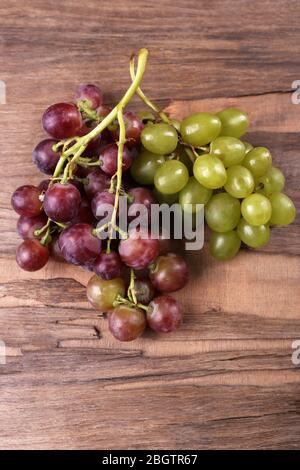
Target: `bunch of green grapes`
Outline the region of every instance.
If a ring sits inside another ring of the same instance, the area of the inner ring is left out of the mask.
[[[159,202],[173,203],[178,201],[184,211],[197,212],[197,204],[203,204],[205,208],[205,220],[211,231],[209,246],[212,256],[219,260],[227,260],[233,258],[238,252],[242,242],[249,247],[258,248],[268,243],[270,236],[270,226],[287,225],[293,222],[295,217],[295,207],[291,199],[284,192],[285,178],[281,170],[272,165],[272,155],[266,147],[255,147],[240,138],[247,132],[249,124],[248,115],[238,108],[228,108],[216,114],[201,112],[187,117],[180,123],[176,121],[158,122],[150,114],[145,117],[146,124],[141,134],[142,147],[139,156],[135,159],[131,168],[131,173],[136,182],[142,185],[154,185],[154,191]]]

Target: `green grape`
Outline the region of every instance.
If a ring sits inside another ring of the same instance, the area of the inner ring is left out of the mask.
[[[210,154],[211,154],[221,159],[225,167],[227,167],[241,163],[245,156],[245,146],[243,142],[233,137],[223,136],[225,137],[218,137],[213,141],[211,142],[210,147]]]
[[[198,182],[207,188],[216,189],[222,187],[226,182],[227,178],[227,174],[224,166],[221,160],[216,157],[212,155],[202,155],[197,158],[194,164],[193,171],[194,175]]]
[[[246,168],[240,165],[234,165],[227,169],[227,181],[224,188],[230,195],[236,198],[244,198],[248,196],[253,192],[255,184],[253,177],[250,171]]]
[[[141,111],[137,113],[138,118],[143,122],[145,123],[149,121],[155,121],[156,119],[155,115],[150,111]]]
[[[168,160],[159,167],[155,174],[154,180],[154,184],[157,190],[164,194],[173,194],[179,192],[187,184],[189,177],[188,171],[185,165],[181,162],[177,160]]]
[[[181,122],[180,131],[183,141],[187,143],[196,147],[204,146],[209,143],[216,138],[219,134],[221,128],[221,124],[220,120],[216,115],[208,113],[202,112],[204,113],[198,113],[191,115],[186,118]]]
[[[181,132],[180,131],[181,122],[175,119],[172,119],[171,121],[171,125],[175,128],[177,132]]]
[[[242,163],[245,167],[249,169],[255,178],[258,178],[264,175],[272,165],[272,157],[270,152],[267,148],[261,147],[257,147],[247,153]]]
[[[178,157],[179,157],[179,161],[180,161],[186,166],[188,170],[190,175],[194,174],[193,173],[193,162],[188,155],[186,150],[188,148],[183,145],[179,144],[175,152]],[[168,159],[167,155],[166,158],[167,159]]]
[[[231,259],[237,254],[240,248],[241,242],[240,238],[235,231],[229,231],[224,233],[212,232],[209,242],[209,248],[211,255],[219,261],[223,261]]]
[[[151,152],[156,154],[163,155],[171,153],[176,149],[178,141],[178,133],[174,127],[165,123],[149,123],[143,128],[141,135],[141,141],[144,147]]]
[[[221,121],[222,126],[221,130],[220,135],[234,137],[239,138],[246,133],[249,125],[249,119],[247,113],[237,108],[229,107],[216,114]]]
[[[244,218],[249,224],[256,226],[265,224],[269,221],[271,217],[272,209],[270,201],[262,194],[254,193],[245,198],[242,202],[241,207],[241,211]]]
[[[189,180],[185,187],[180,191],[179,196],[179,202],[183,210],[187,212],[196,213],[197,209],[196,205],[199,204],[204,204],[204,205],[208,202],[212,195],[213,190],[203,187],[192,175]],[[185,206],[188,204],[192,205],[192,207]]]
[[[258,179],[258,185],[262,184],[263,188],[259,190],[259,192],[267,196],[275,192],[279,192],[283,190],[285,183],[285,178],[283,174],[280,169],[277,168],[272,166],[267,172],[267,173]]]
[[[247,245],[253,248],[257,248],[263,246],[268,243],[270,236],[270,229],[268,225],[261,225],[255,226],[250,224],[243,218],[241,218],[239,223],[237,227],[237,232],[241,240]]]
[[[280,192],[277,192],[270,195],[269,198],[272,208],[272,213],[270,221],[270,225],[286,225],[291,224],[294,220],[296,215],[296,211],[295,206],[292,200],[285,194]]]
[[[154,187],[153,194],[158,202],[161,204],[166,204],[171,205],[178,202],[179,194],[180,193],[168,194],[164,194],[159,191],[155,188]]]
[[[243,141],[245,148],[245,152],[246,154],[253,149],[253,145],[250,143],[246,141]]]
[[[150,185],[154,183],[154,176],[159,166],[165,162],[164,156],[152,153],[145,149],[142,149],[138,157],[134,159],[130,170],[133,178],[136,182],[142,185]]]
[[[206,205],[205,208],[205,218],[208,225],[213,231],[220,232],[227,232],[234,229],[237,225],[239,221],[241,213],[239,200],[235,199],[230,195],[226,193],[219,193],[214,195],[213,195]]]

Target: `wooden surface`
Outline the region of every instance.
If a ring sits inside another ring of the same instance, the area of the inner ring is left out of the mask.
[[[130,54],[143,46],[150,48],[150,56],[144,89],[162,106],[166,106],[174,116],[180,117],[193,110],[218,110],[226,104],[237,104],[249,111],[252,123],[248,139],[271,149],[276,164],[281,165],[287,176],[287,190],[300,210],[299,176],[300,172],[300,106],[291,104],[291,83],[300,77],[300,1],[234,1],[162,0],[158,2],[89,0],[77,1],[8,0],[0,3],[0,78],[7,84],[7,105],[0,105],[0,133],[1,139],[0,278],[1,286],[0,337],[7,345],[7,364],[0,366],[0,447],[12,449],[29,448],[171,449],[256,448],[300,448],[300,368],[291,363],[292,342],[300,337],[299,285],[300,219],[291,227],[274,231],[271,244],[261,252],[244,251],[232,262],[221,264],[212,261],[205,250],[188,256],[192,274],[191,282],[178,296],[184,304],[185,322],[181,330],[168,336],[159,336],[149,333],[141,340],[128,344],[119,344],[108,335],[106,321],[86,302],[84,286],[90,275],[77,268],[51,263],[42,271],[31,275],[20,271],[14,262],[14,251],[18,241],[15,231],[16,217],[10,206],[10,196],[14,188],[27,182],[38,182],[40,177],[31,163],[31,150],[43,135],[40,123],[41,112],[51,103],[71,99],[74,87],[84,81],[102,83],[108,103],[118,97],[129,83],[127,64]]]

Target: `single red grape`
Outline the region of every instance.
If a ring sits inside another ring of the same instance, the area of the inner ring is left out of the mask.
[[[94,265],[94,272],[101,278],[105,280],[109,280],[121,276],[122,272],[123,265],[120,258],[119,253],[111,251],[110,253],[102,252],[100,254],[96,259]]]
[[[135,279],[134,288],[134,290],[138,303],[145,304],[143,305],[148,305],[152,299],[153,299],[155,294],[155,290],[154,287],[150,281],[151,280],[143,279]]]
[[[124,112],[124,117],[126,132],[126,145],[131,148],[140,144],[140,136],[144,126],[143,122],[133,113],[129,111]],[[119,126],[114,132],[115,141],[119,139]]]
[[[151,239],[150,234],[145,230],[141,229],[139,230],[130,230],[127,240],[121,240],[119,246],[119,253],[123,262],[128,266],[134,269],[144,269],[156,259],[158,255],[159,251],[159,244],[157,239]]]
[[[84,185],[85,193],[86,191],[87,196],[91,199],[99,192],[101,192],[107,189],[109,189],[110,183],[110,178],[104,173],[99,169],[95,169],[97,170],[94,170],[85,177],[87,181]]]
[[[87,297],[90,303],[97,309],[103,312],[107,312],[113,308],[113,304],[117,296],[125,296],[125,284],[123,278],[116,278],[109,280],[104,280],[100,278],[96,275],[93,275],[90,279],[87,285]]]
[[[86,198],[88,197],[82,196],[81,201],[78,212],[74,219],[71,220],[71,224],[82,223],[86,223],[92,225],[95,223],[95,219],[90,206],[90,201]]]
[[[114,194],[109,192],[110,191],[104,191],[97,193],[94,197],[91,202],[91,208],[95,218],[96,217],[99,220],[103,219],[106,215],[110,214],[111,215],[112,214],[115,200],[115,196]]]
[[[24,185],[15,190],[13,194],[11,199],[11,203],[13,208],[18,214],[22,216],[33,217],[39,215],[42,211],[42,203],[39,197],[41,194],[41,190],[35,186],[31,185]]]
[[[158,257],[153,266],[150,267],[150,272],[149,276],[151,281],[155,288],[162,292],[172,292],[176,291],[180,289],[186,285],[188,281],[188,268],[186,263],[182,256],[173,253],[169,253]]]
[[[59,237],[59,247],[66,261],[72,264],[88,266],[92,264],[101,251],[101,240],[94,236],[92,232],[93,228],[91,225],[83,223],[78,223],[67,228],[62,231]]]
[[[44,113],[42,119],[42,124],[45,131],[55,139],[63,139],[73,137],[77,135],[82,126],[82,120],[81,115],[75,104],[70,103],[58,103],[50,106]]]
[[[102,104],[103,96],[101,89],[95,85],[91,84],[81,84],[77,89],[75,95],[75,100],[76,102],[81,101],[88,101],[89,103],[90,108],[95,110],[97,108]]]
[[[77,216],[80,206],[81,200],[81,196],[79,190],[71,183],[61,184],[63,183],[56,183],[49,187],[45,194],[44,201],[44,210],[47,215],[51,219],[56,222],[66,223],[69,222]]]
[[[110,176],[114,175],[117,171],[118,151],[118,145],[115,143],[111,143],[104,147],[101,151],[99,156],[99,160],[101,165],[101,170]],[[123,149],[122,168],[124,172],[129,169],[132,163],[133,159],[133,153],[129,150],[126,144]]]
[[[146,327],[146,321],[144,312],[140,309],[126,306],[124,305],[120,305],[113,310],[109,315],[108,320],[109,329],[113,336],[120,341],[131,341],[137,338],[142,335]]]
[[[23,269],[27,271],[36,271],[44,267],[47,262],[49,258],[49,251],[47,247],[42,245],[38,240],[31,239],[27,239],[17,248],[16,255],[16,260],[19,266]]]
[[[39,184],[38,187],[41,191],[42,192],[46,192],[46,191],[48,188],[51,180],[49,179],[44,179],[46,180],[42,180]]]
[[[45,139],[38,144],[33,151],[32,156],[33,161],[41,172],[48,175],[52,175],[60,158],[60,152],[54,152],[52,148],[54,144],[56,144],[58,140],[50,139]]]
[[[148,220],[150,220],[151,214],[151,205],[158,203],[153,194],[149,189],[141,187],[136,187],[138,188],[133,188],[128,190],[129,200],[129,208],[128,210],[129,220],[135,218],[140,212],[139,204],[144,207],[148,214]]]
[[[183,317],[182,306],[177,300],[172,297],[167,295],[165,295],[154,298],[149,305],[147,312],[147,321],[150,328],[157,332],[161,332],[165,333],[173,331],[179,328],[182,322]]]
[[[60,262],[64,262],[66,261],[60,249],[59,244],[59,235],[54,235],[49,245],[49,249],[51,257]]]
[[[17,223],[17,231],[20,236],[24,239],[30,239],[35,238],[40,239],[44,235],[43,233],[39,236],[34,235],[34,231],[41,229],[47,223],[47,219],[46,215],[43,213],[35,217],[32,217],[20,216]]]

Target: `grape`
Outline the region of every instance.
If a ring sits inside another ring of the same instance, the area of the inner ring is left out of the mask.
[[[248,223],[245,219],[241,218],[237,228],[237,232],[242,242],[249,246],[253,248],[257,248],[263,246],[268,243],[270,236],[270,229],[268,225],[261,225],[255,226]]]
[[[149,305],[147,313],[147,321],[150,328],[155,331],[164,333],[171,332],[179,328],[182,322],[183,318],[182,306],[177,300],[170,296],[166,295],[162,295],[153,299]]]
[[[99,155],[100,152],[102,147],[106,144],[106,142],[103,138],[102,132],[101,134],[99,134],[89,142],[82,156],[88,158],[94,158]],[[91,131],[93,129],[91,128],[87,128],[87,133]],[[91,168],[87,167],[87,170],[91,170]],[[82,167],[80,167],[84,170],[86,168]]]
[[[227,193],[214,194],[205,207],[205,215],[206,221],[208,225],[213,231],[220,232],[227,232],[233,230],[237,225],[239,221],[241,213],[240,206],[240,202]]]
[[[117,171],[118,159],[118,146],[116,143],[109,144],[102,149],[100,154],[99,159],[101,166],[101,170],[110,176],[114,175]],[[122,168],[123,172],[130,168],[133,160],[133,155],[131,151],[125,145],[123,149]]]
[[[118,253],[113,251],[109,253],[103,252],[102,251],[96,259],[94,265],[94,272],[101,278],[105,280],[109,280],[121,276],[122,272],[122,263],[120,257]]]
[[[44,267],[48,261],[49,257],[49,251],[47,247],[42,245],[38,240],[31,239],[27,239],[17,248],[16,255],[16,260],[18,264],[23,270],[30,271],[36,271]]]
[[[227,177],[226,171],[222,161],[218,158],[212,155],[204,155],[198,157],[195,161],[193,169],[194,175],[198,182],[207,188],[212,189],[216,189],[222,187],[226,183]]]
[[[77,89],[75,95],[75,100],[76,102],[83,101],[88,101],[90,108],[94,110],[100,106],[101,106],[103,99],[103,95],[101,89],[95,85],[91,84],[81,84]]]
[[[112,214],[115,200],[115,196],[114,194],[109,192],[110,191],[103,191],[101,192],[96,194],[92,200],[91,203],[91,208],[94,215],[98,220],[102,220],[107,215]],[[105,204],[106,205],[110,205],[110,211],[104,209],[103,205]]]
[[[52,139],[45,139],[38,144],[33,151],[32,158],[33,161],[41,172],[48,175],[52,175],[60,158],[60,152],[54,152],[52,148],[57,142],[56,140]]]
[[[171,125],[175,128],[178,133],[180,132],[180,128],[181,122],[175,119],[172,119],[171,121]]]
[[[179,194],[180,193],[168,194],[164,194],[159,191],[155,188],[154,187],[153,193],[155,197],[160,204],[166,204],[171,205],[177,202],[178,202]]]
[[[272,165],[272,158],[269,150],[263,147],[257,147],[252,150],[246,154],[242,164],[251,171],[252,175],[256,178],[258,178],[264,175]]]
[[[191,145],[198,147],[203,146],[209,143],[215,139],[219,135],[221,128],[221,122],[219,118],[215,115],[208,113],[203,112],[191,115],[184,119],[181,123],[180,130],[183,141]]]
[[[277,192],[270,195],[269,198],[272,208],[272,213],[270,221],[270,225],[286,225],[290,224],[294,221],[296,214],[296,210],[293,202],[285,193]]]
[[[253,177],[250,171],[246,168],[240,165],[234,165],[227,169],[227,181],[224,188],[230,195],[236,198],[244,198],[248,196],[253,192],[255,184]]]
[[[266,224],[270,220],[272,211],[272,207],[270,202],[265,196],[255,193],[257,194],[252,194],[243,200],[241,206],[241,211],[244,218],[249,224],[256,226]]]
[[[157,124],[148,123],[142,131],[141,136],[141,141],[144,147],[149,151],[155,154],[161,155],[170,154],[176,149],[178,141],[178,135],[176,129],[172,126],[165,123],[155,123]]]
[[[108,320],[109,329],[113,336],[120,341],[130,341],[134,340],[143,334],[146,327],[146,321],[144,312],[138,308],[129,307],[125,305],[120,305],[113,310],[109,315]]]
[[[20,217],[17,223],[17,229],[18,233],[23,239],[42,238],[43,234],[39,236],[34,235],[34,231],[41,229],[47,223],[47,219],[46,215],[43,213],[39,215],[34,217],[20,216]]]
[[[101,250],[101,240],[94,236],[92,232],[93,228],[90,224],[78,223],[67,228],[62,231],[59,237],[59,247],[66,261],[69,263],[77,265],[87,266],[93,263]]]
[[[86,176],[87,183],[84,184],[84,188],[87,195],[91,200],[98,192],[101,192],[107,189],[109,189],[110,183],[110,178],[98,168],[90,173]]]
[[[164,255],[171,251],[171,241],[167,233],[162,230],[159,235],[158,241],[159,245],[159,253],[160,255]]]
[[[43,180],[39,183],[38,188],[39,188],[41,192],[46,192],[46,191],[48,188],[51,180],[50,179],[46,179],[44,180]]]
[[[240,248],[241,241],[235,230],[222,233],[214,232],[211,235],[209,242],[209,247],[211,255],[219,261],[223,261],[231,259],[237,254]]]
[[[275,192],[279,192],[283,190],[285,183],[285,178],[283,174],[280,169],[277,168],[272,166],[268,170],[265,175],[264,175],[258,179],[258,183],[263,185],[263,187],[259,192],[267,196]]]
[[[189,156],[188,157],[187,150],[186,152],[187,147],[183,145],[178,145],[178,146],[176,150],[176,154],[179,158],[179,162],[180,160],[187,168],[190,176],[191,175],[193,174],[193,162]]]
[[[138,188],[133,188],[128,191],[129,201],[129,211],[128,209],[129,220],[131,220],[138,215],[139,211],[138,205],[142,205],[147,211],[148,215],[148,219],[150,222],[151,214],[151,205],[158,203],[153,194],[149,189],[141,187],[136,187]]]
[[[185,187],[180,191],[179,196],[179,202],[182,207],[183,211],[195,213],[199,210],[196,206],[198,204],[206,204],[212,196],[212,190],[204,187],[192,176],[189,180]],[[191,203],[192,207],[185,206]]]
[[[139,145],[141,140],[141,133],[144,127],[143,123],[133,112],[126,111],[123,116],[125,124],[126,132],[126,145],[130,148]],[[119,140],[119,127],[114,133],[113,132],[115,140]]]
[[[221,121],[222,126],[220,135],[224,136],[228,136],[232,137],[239,138],[246,133],[249,125],[249,119],[247,113],[237,108],[231,107],[221,110],[217,115]]]
[[[142,149],[139,155],[133,162],[131,168],[131,174],[135,181],[140,184],[145,185],[149,185],[154,183],[154,177],[157,170],[160,165],[165,162],[165,158],[161,155],[155,154],[145,149]]]
[[[125,286],[124,282],[122,278],[116,278],[109,280],[104,280],[100,278],[97,275],[93,275],[90,279],[87,285],[87,297],[90,303],[97,309],[104,312],[113,308],[113,304],[117,296],[125,296]]]
[[[179,161],[175,160],[168,160],[160,166],[157,170],[155,174],[154,180],[154,184],[157,190],[164,194],[173,194],[179,192],[187,184],[189,177],[188,171],[185,165]]]
[[[243,142],[236,138],[227,136],[217,137],[210,145],[210,154],[215,156],[219,158],[223,163],[225,167],[229,167],[241,163],[245,156],[246,152],[245,146]]]
[[[146,279],[135,279],[134,286],[134,291],[136,296],[137,302],[146,305],[148,305],[153,298],[155,294],[155,290],[150,280]]]
[[[71,220],[71,224],[80,223],[94,224],[95,220],[94,216],[91,209],[89,199],[88,201],[87,197],[82,197],[78,212],[74,219]]]
[[[253,149],[253,145],[250,143],[246,141],[243,141],[243,143],[245,147],[245,152],[246,154]]]
[[[156,259],[159,253],[159,243],[157,239],[151,239],[149,233],[145,230],[142,229],[138,230],[132,230],[130,231],[126,240],[121,240],[119,247],[119,253],[122,260],[126,265],[134,269],[144,269]]]
[[[70,103],[58,103],[49,107],[44,113],[42,119],[42,124],[45,131],[54,138],[59,140],[72,137],[77,135],[82,125],[82,120],[81,115],[77,108],[74,104]]]
[[[77,216],[80,206],[81,200],[81,196],[79,191],[73,184],[69,183],[64,184],[60,183],[55,183],[47,189],[44,199],[44,208],[45,212],[50,219],[56,222],[65,223],[69,222]]]
[[[171,292],[176,291],[182,288],[187,284],[188,280],[188,268],[186,263],[182,256],[173,253],[169,253],[166,255],[158,257],[154,265],[150,267],[150,272],[149,276],[152,283],[155,288],[162,292]]]
[[[60,249],[59,244],[59,235],[54,235],[49,246],[50,253],[52,258],[59,262],[65,262],[65,259]]]
[[[39,197],[41,193],[40,189],[34,186],[30,185],[25,185],[16,189],[11,198],[11,203],[13,208],[19,215],[24,216],[31,217],[38,216],[42,211],[42,203]]]

